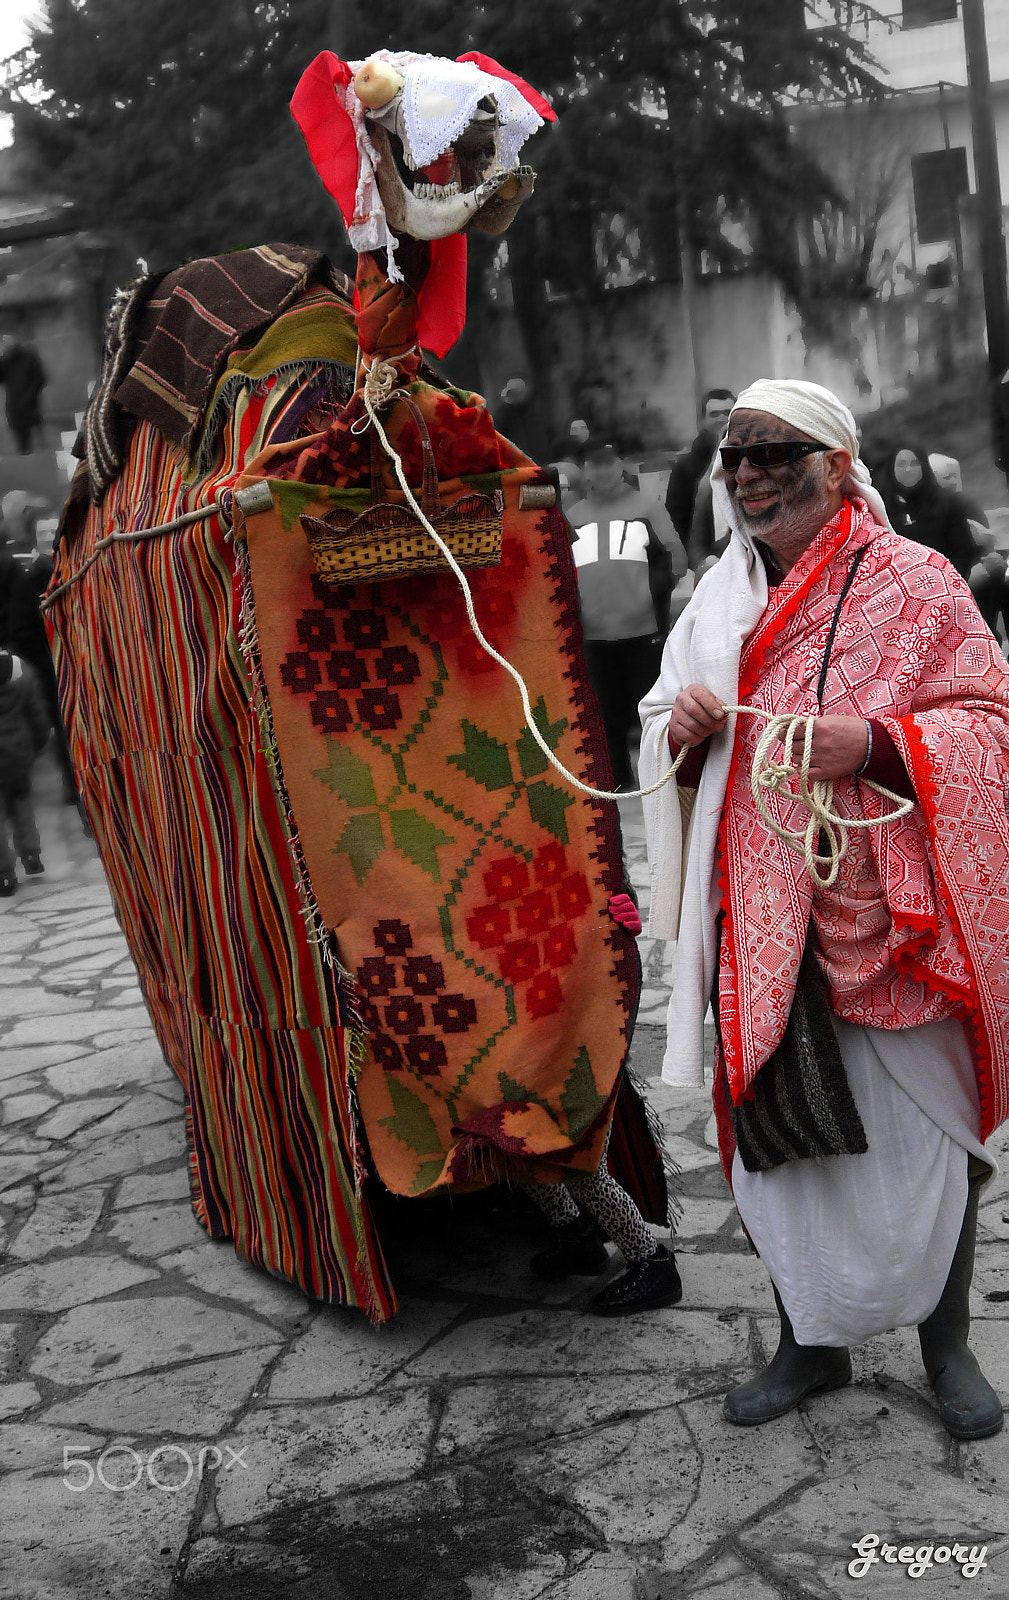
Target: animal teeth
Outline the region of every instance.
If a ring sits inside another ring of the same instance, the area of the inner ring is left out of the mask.
[[[462,193],[461,186],[456,180],[446,185],[438,185],[429,183],[415,184],[413,190],[414,197],[435,199],[446,198]]]

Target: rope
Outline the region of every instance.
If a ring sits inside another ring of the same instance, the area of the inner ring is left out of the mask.
[[[808,782],[815,717],[771,713],[752,706],[724,706],[724,712],[757,716],[769,722],[758,743],[751,772],[751,789],[760,814],[772,833],[803,856],[811,878],[822,887],[830,887],[836,880],[851,829],[878,827],[907,814],[915,803],[869,780],[862,781],[893,803],[896,809],[877,819],[843,818],[832,809],[833,783],[820,780]],[[393,394],[399,378],[391,362],[377,362],[367,371],[363,391],[364,406],[392,463],[408,503],[442,553],[462,589],[471,628],[481,647],[514,679],[521,696],[526,726],[547,759],[564,779],[582,793],[598,799],[624,799],[652,795],[672,780],[686,755],[687,747],[683,745],[665,775],[648,788],[620,793],[596,789],[580,781],[554,755],[535,724],[527,687],[520,673],[487,641],[478,624],[468,580],[447,545],[425,516],[406,479],[402,461],[386,435],[376,409]],[[808,807],[809,820],[804,830],[785,829],[770,813],[765,796],[772,792],[785,794]],[[803,753],[800,767],[771,760],[770,745],[781,739],[791,751],[794,736],[804,727]],[[800,781],[798,793],[782,786],[798,770]],[[821,854],[814,847],[822,832],[827,841],[827,854]]]
[[[479,627],[467,578],[447,545],[427,518],[407,482],[401,458],[388,439],[375,407],[396,387],[397,375],[391,363],[377,362],[367,372],[363,392],[364,404],[384,448],[394,466],[395,472],[408,503],[445,558],[461,587],[471,628],[481,646],[514,680],[520,692],[526,725],[543,754],[558,772],[572,787],[593,798],[613,800],[637,797],[654,793],[670,781],[676,770],[675,764],[658,782],[646,789],[621,793],[596,789],[582,782],[561,763],[547,744],[535,723],[527,687],[519,671],[490,644]]]
[[[753,706],[725,706],[723,710],[764,718],[768,723],[758,741],[751,769],[751,794],[767,827],[784,843],[803,856],[809,876],[819,887],[832,887],[848,847],[848,834],[853,830],[881,827],[908,814],[916,802],[866,778],[860,781],[894,804],[894,809],[877,818],[843,818],[832,808],[833,784],[828,780],[808,781],[815,720],[815,715],[774,714]],[[778,823],[769,810],[766,797],[771,793],[783,794],[809,808],[809,819],[804,829],[789,829]],[[771,759],[770,746],[780,740],[788,753],[800,731],[804,737],[802,755],[798,770],[788,758],[782,763]],[[784,786],[797,769],[799,776],[798,792]],[[826,842],[826,853],[820,853],[815,847],[822,835]],[[673,769],[686,753],[681,748]]]
[[[205,521],[216,515],[226,521],[230,520],[228,509],[219,497],[209,506],[183,514],[168,522],[135,530],[123,530],[113,531],[96,544],[92,553],[69,579],[48,593],[40,602],[40,610],[47,611],[57,598],[75,585],[98,559],[101,554],[117,542],[127,542],[176,531],[200,521]]]

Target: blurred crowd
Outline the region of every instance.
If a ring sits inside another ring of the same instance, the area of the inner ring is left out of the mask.
[[[709,475],[736,396],[728,388],[713,388],[703,395],[695,438],[684,449],[650,449],[584,417],[574,418],[554,449],[550,468],[557,481],[562,506],[573,531],[586,661],[602,710],[616,789],[634,788],[632,761],[638,730],[637,705],[656,678],[665,635],[687,603],[695,583],[725,548],[729,534],[713,501]],[[984,508],[963,486],[960,462],[915,440],[863,452],[895,531],[946,556],[968,584],[985,621],[1004,651],[1009,652],[1009,572]]]
[[[18,888],[18,861],[26,878],[43,874],[42,846],[32,796],[32,768],[50,739],[61,776],[65,802],[80,806],[70,754],[58,704],[56,678],[39,605],[52,573],[52,555],[40,548],[39,523],[49,508],[44,500],[17,488],[0,497],[0,897],[11,897]]]

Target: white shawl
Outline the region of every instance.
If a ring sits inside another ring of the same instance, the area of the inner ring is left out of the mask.
[[[736,720],[731,714],[724,729],[711,738],[687,834],[684,840],[675,778],[643,803],[650,872],[650,935],[677,941],[662,1076],[667,1083],[683,1086],[703,1085],[703,1023],[715,973],[717,913],[721,901],[717,873],[717,835],[728,783]],[[703,683],[725,704],[737,703],[741,648],[767,606],[768,590],[764,566],[747,532],[739,526],[717,454],[711,474],[712,494],[731,531],[730,544],[717,564],[699,581],[691,600],[666,641],[659,679],[638,707],[643,729],[638,773],[642,788],[655,783],[672,765],[667,736],[668,718],[678,694],[691,683]],[[890,525],[866,467],[859,460],[855,421],[847,407],[828,390],[810,383],[760,380],[741,393],[733,410],[757,410],[786,421],[817,442],[847,450],[853,461],[844,492],[866,501],[878,521]]]

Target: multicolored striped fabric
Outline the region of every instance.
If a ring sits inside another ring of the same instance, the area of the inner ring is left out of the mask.
[[[239,1254],[320,1299],[361,1307],[376,1322],[391,1317],[397,1305],[363,1190],[337,973],[323,949],[308,940],[286,823],[250,704],[250,687],[239,636],[241,597],[230,533],[216,517],[176,532],[112,546],[49,608],[48,621],[67,727],[84,800],[160,1043],[187,1091],[193,1199],[198,1216],[212,1237],[233,1238]],[[122,472],[96,508],[74,499],[65,518],[52,590],[74,576],[109,530],[150,526],[210,504],[260,448],[297,430],[303,411],[305,380],[319,364],[287,362],[277,375],[237,384],[221,417],[209,471],[187,486],[185,457],[145,421],[133,433]],[[329,306],[334,344],[347,335],[347,313],[334,294]],[[316,322],[327,313],[315,290],[304,309]]]

